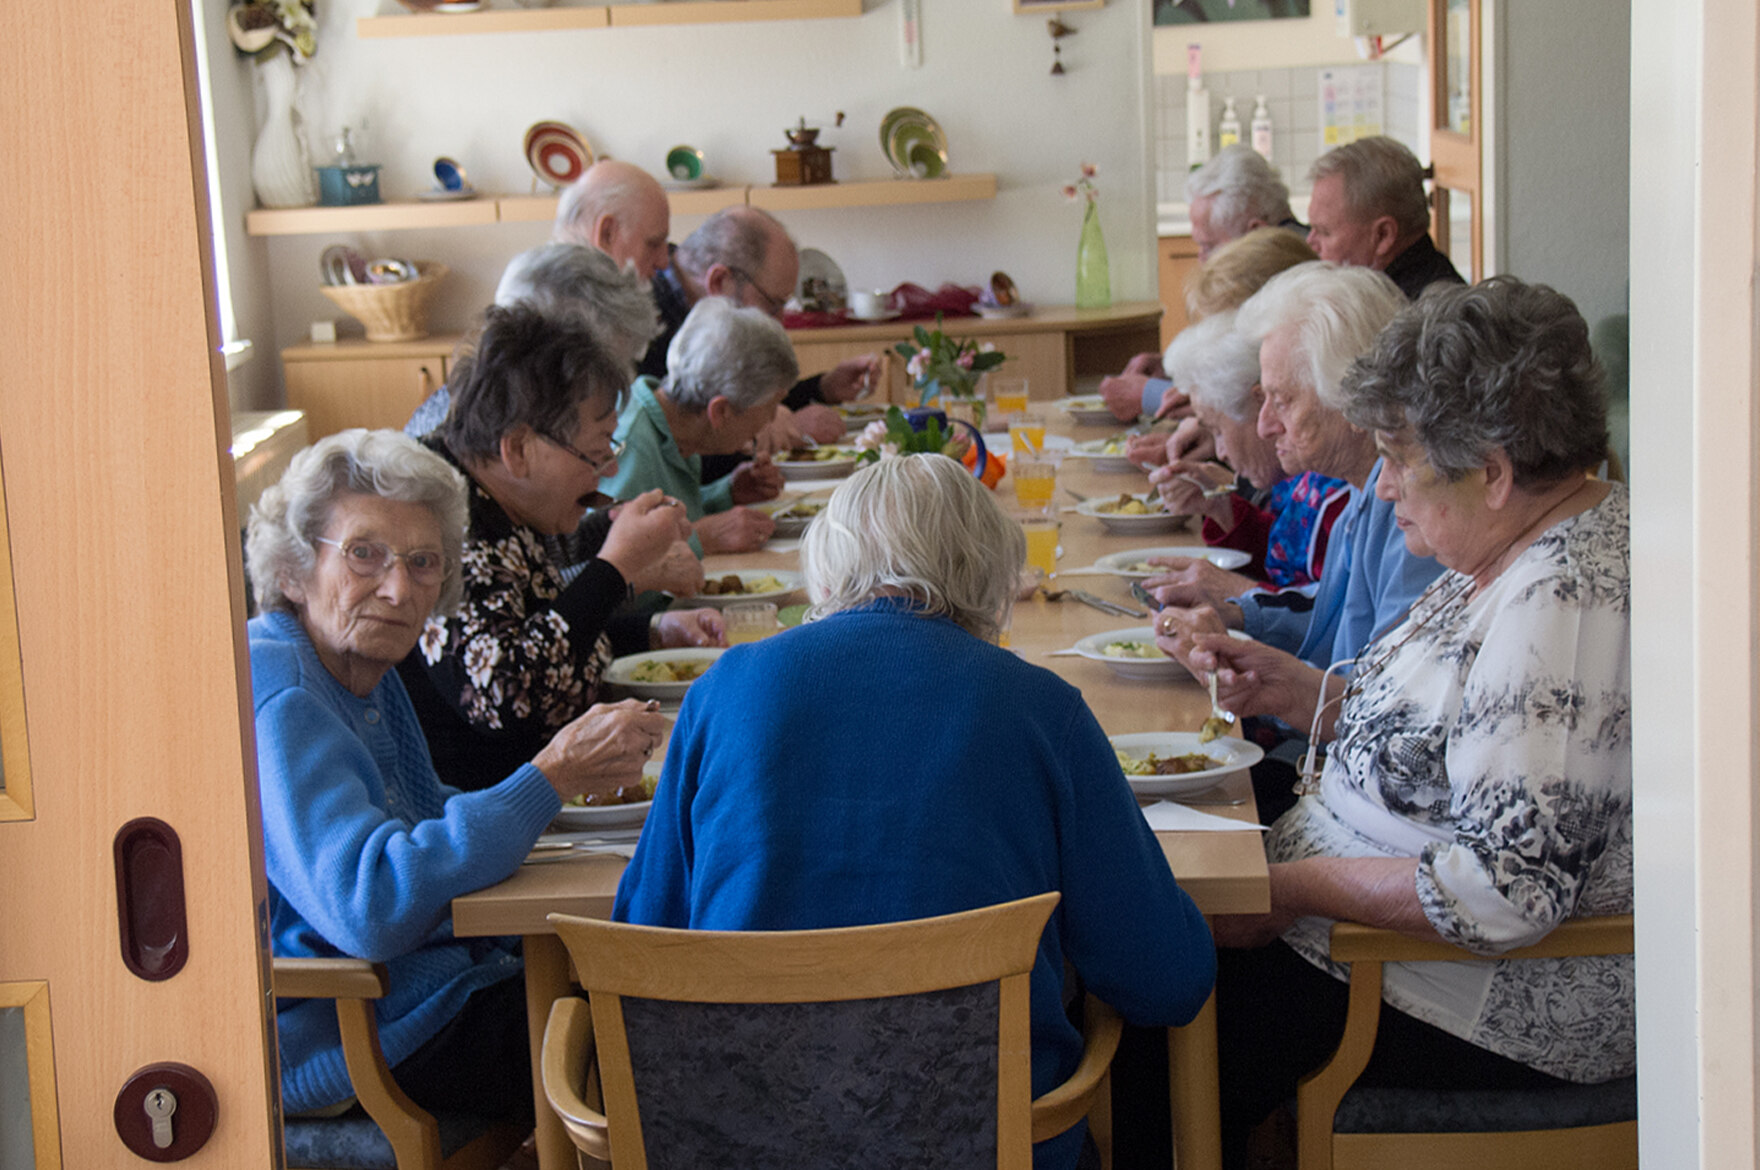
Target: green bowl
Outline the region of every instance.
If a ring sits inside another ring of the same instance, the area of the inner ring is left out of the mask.
[[[695,181],[702,177],[704,165],[704,156],[702,150],[686,145],[679,145],[671,149],[666,156],[666,169],[671,178],[681,181]]]

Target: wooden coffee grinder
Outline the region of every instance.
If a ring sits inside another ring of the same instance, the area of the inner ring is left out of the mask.
[[[835,148],[816,145],[819,127],[808,127],[803,116],[795,127],[784,131],[790,145],[785,149],[775,149],[770,152],[776,157],[776,186],[807,185],[833,183],[831,154]],[[844,116],[840,111],[836,116],[835,124],[840,126]]]

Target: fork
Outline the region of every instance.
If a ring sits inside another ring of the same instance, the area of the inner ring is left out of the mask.
[[[1200,733],[1200,742],[1208,742],[1224,735],[1233,728],[1236,722],[1236,715],[1221,708],[1218,699],[1216,672],[1207,670],[1205,677],[1211,704],[1211,714],[1203,723]]]

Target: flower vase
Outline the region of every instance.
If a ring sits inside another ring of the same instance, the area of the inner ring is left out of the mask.
[[[264,116],[251,155],[251,174],[254,189],[262,206],[267,209],[312,206],[317,200],[314,175],[301,131],[299,114],[295,105],[296,73],[290,54],[280,51],[259,62],[258,72],[263,82]]]
[[[1111,304],[1109,261],[1096,205],[1090,201],[1085,208],[1078,251],[1077,265],[1076,304],[1077,308],[1108,308]]]

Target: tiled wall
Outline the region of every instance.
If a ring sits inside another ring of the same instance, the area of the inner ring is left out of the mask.
[[[1306,194],[1308,170],[1322,150],[1318,68],[1305,67],[1206,74],[1205,84],[1211,95],[1211,133],[1213,143],[1226,98],[1234,96],[1244,141],[1250,142],[1250,124],[1257,94],[1264,94],[1273,121],[1273,160],[1293,194]],[[1187,81],[1184,75],[1163,74],[1155,77],[1157,200],[1162,203],[1184,203],[1187,166],[1185,134]],[[1384,61],[1376,67],[1384,71],[1384,120],[1386,133],[1415,148],[1418,136],[1420,67],[1409,64]]]

